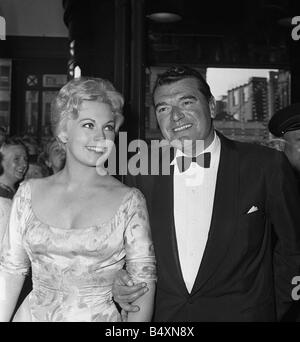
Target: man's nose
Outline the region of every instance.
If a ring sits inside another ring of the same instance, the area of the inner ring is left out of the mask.
[[[172,119],[176,122],[182,119],[183,117],[184,119],[184,115],[180,108],[176,107],[178,106],[173,106],[172,109]]]

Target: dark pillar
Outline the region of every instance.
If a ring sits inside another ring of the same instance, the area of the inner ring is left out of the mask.
[[[131,42],[131,95],[130,100],[131,108],[131,112],[128,130],[131,138],[138,139],[144,139],[145,135],[145,124],[144,120],[145,116],[145,48],[146,41],[145,36],[145,7],[144,0],[131,0],[131,9],[132,13],[131,24],[132,37]]]
[[[124,113],[125,117],[125,123],[122,129],[128,131],[128,141],[143,136],[144,100],[145,79],[144,52],[144,46],[145,42],[144,33],[144,0],[62,0],[65,11],[64,20],[69,30],[70,42],[75,40],[74,56],[75,64],[81,67],[82,76],[91,76],[105,78],[111,81],[115,86],[125,97]]]
[[[113,82],[115,75],[115,40],[116,36],[115,17],[115,0],[64,0],[63,3],[65,11],[64,20],[69,30],[69,35],[70,41],[75,41],[75,64],[80,66],[83,76],[91,76],[105,78]]]

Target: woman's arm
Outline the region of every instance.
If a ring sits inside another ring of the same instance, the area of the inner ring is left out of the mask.
[[[134,300],[133,304],[141,309],[137,312],[129,312],[127,322],[147,322],[151,321],[154,303],[155,287],[157,277],[156,274],[156,263],[147,209],[145,199],[141,192],[135,188],[132,192],[132,196],[130,206],[128,210],[128,219],[124,237],[126,254],[126,270],[134,283],[137,284],[142,282],[147,284],[148,291],[141,297]]]
[[[26,276],[11,274],[0,270],[0,322],[9,322],[16,306],[18,298],[22,288]]]
[[[150,322],[152,318],[153,312],[154,303],[154,299],[156,284],[153,280],[152,282],[147,283],[147,286],[148,290],[144,295],[137,299],[131,304],[135,305],[139,305],[140,310],[136,312],[128,312],[128,315],[127,322]]]

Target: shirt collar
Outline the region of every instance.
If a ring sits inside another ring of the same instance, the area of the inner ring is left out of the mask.
[[[214,138],[211,144],[199,154],[207,153],[211,153],[212,158],[215,156],[220,146],[220,139],[214,130]],[[176,158],[179,157],[184,156],[188,156],[181,151],[182,150],[176,149],[176,152],[173,160],[170,165],[175,165],[176,163]]]

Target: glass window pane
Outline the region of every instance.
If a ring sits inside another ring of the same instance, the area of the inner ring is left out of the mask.
[[[4,126],[7,131],[9,128],[10,121],[11,93],[11,60],[4,59],[0,59],[0,126]]]
[[[216,100],[216,117],[214,121],[215,128],[231,139],[236,140],[257,143],[270,146],[272,145],[272,137],[268,130],[268,123],[270,119],[276,111],[290,104],[290,72],[285,70],[257,69],[207,68],[207,81]]]
[[[67,83],[67,75],[61,74],[47,74],[43,75],[43,87],[50,87],[59,88],[63,86],[63,85]]]
[[[38,129],[38,91],[26,91],[25,95],[26,99],[25,104],[25,115],[24,130],[24,134],[37,135]]]
[[[51,131],[51,103],[54,97],[57,95],[58,91],[43,91],[43,106],[42,117],[41,132],[41,136],[45,138],[50,136],[52,134]]]

